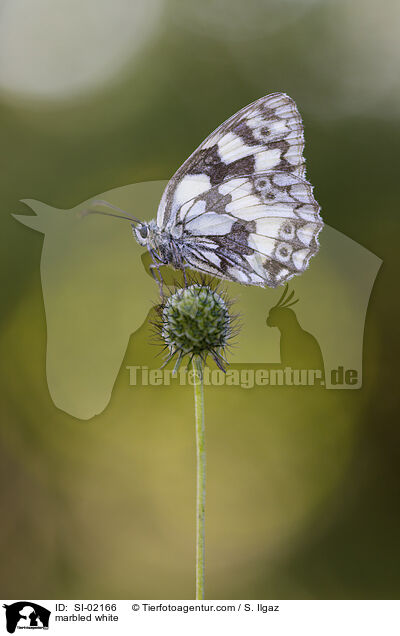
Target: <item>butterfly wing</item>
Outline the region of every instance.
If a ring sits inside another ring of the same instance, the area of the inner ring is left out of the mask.
[[[256,174],[274,170],[286,172],[303,178],[305,173],[305,161],[303,156],[304,140],[302,121],[295,102],[288,96],[282,93],[275,93],[259,99],[241,110],[226,121],[209,136],[193,153],[178,170],[168,183],[161,200],[157,215],[157,224],[161,229],[168,230],[174,226],[177,213],[183,204],[213,187],[235,176]]]
[[[294,172],[290,173],[278,171],[234,177],[214,186],[181,206],[178,211],[174,228],[175,237],[182,240],[185,246],[184,257],[187,264],[196,269],[219,277],[246,284],[275,287],[284,283],[295,275],[301,273],[307,268],[309,260],[318,250],[318,235],[323,226],[319,213],[319,206],[313,196],[312,186]]]

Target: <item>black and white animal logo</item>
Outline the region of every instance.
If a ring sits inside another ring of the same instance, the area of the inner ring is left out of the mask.
[[[5,604],[3,606],[6,611],[6,627],[8,632],[12,634],[17,628],[30,629],[48,629],[50,616],[51,612],[42,606],[30,601],[19,601],[9,605]]]

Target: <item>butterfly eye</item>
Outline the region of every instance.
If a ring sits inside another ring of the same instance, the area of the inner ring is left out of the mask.
[[[141,225],[143,226],[139,226],[138,230],[140,234],[140,236],[144,239],[146,239],[148,235],[148,229],[146,225]]]

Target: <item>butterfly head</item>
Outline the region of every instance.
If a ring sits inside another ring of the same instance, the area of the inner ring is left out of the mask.
[[[147,246],[147,244],[149,233],[149,227],[147,223],[143,223],[136,225],[132,224],[133,233],[138,243],[143,246]]]
[[[147,223],[148,222],[143,222],[132,224],[133,233],[139,245],[143,246],[147,248],[153,248],[153,249],[157,247],[157,236],[159,233],[155,222],[154,220]]]

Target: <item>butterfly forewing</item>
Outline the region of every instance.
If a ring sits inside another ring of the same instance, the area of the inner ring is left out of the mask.
[[[301,118],[293,100],[285,94],[276,93],[260,99],[240,111],[225,122],[203,142],[179,169],[167,185],[158,210],[157,224],[161,231],[181,244],[186,264],[198,270],[231,280],[248,284],[276,287],[306,269],[309,260],[318,250],[318,234],[322,227],[318,204],[314,198],[311,185],[305,180],[304,139]]]
[[[304,140],[302,121],[295,103],[291,98],[282,93],[274,93],[258,100],[239,111],[215,130],[193,153],[178,170],[167,185],[158,210],[157,221],[158,226],[164,229],[174,225],[176,215],[182,204],[212,187],[236,175],[251,174],[273,170],[285,171],[303,176],[305,171],[303,154]]]

